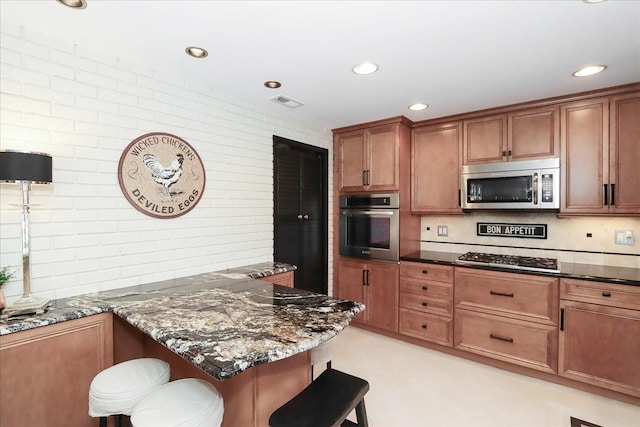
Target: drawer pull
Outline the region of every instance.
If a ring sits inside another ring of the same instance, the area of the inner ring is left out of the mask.
[[[422,271],[423,274],[428,274],[428,270],[425,269],[423,270]]]
[[[425,307],[428,305],[426,302],[422,302],[421,304],[424,308]]]
[[[490,293],[491,295],[502,296],[514,298],[514,294],[512,293],[504,293],[498,292],[491,290]]]
[[[507,338],[492,334],[490,334],[490,338],[493,339],[502,341],[506,342],[513,343],[513,338]]]
[[[422,290],[426,291],[428,288],[427,286],[422,286]]]
[[[422,329],[427,329],[427,324],[423,324],[421,325]]]
[[[611,297],[611,293],[609,292],[602,292],[602,296],[605,297]]]

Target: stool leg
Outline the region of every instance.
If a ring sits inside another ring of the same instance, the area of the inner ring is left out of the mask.
[[[115,418],[115,427],[122,427],[122,415],[116,415]]]
[[[358,424],[356,424],[360,427],[368,427],[368,422],[364,400],[364,397],[356,407],[356,417]]]
[[[107,417],[100,417],[99,420],[99,427],[107,427]]]

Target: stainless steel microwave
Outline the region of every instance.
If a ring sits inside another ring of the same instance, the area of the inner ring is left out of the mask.
[[[461,204],[463,210],[482,209],[500,209],[511,210],[515,209],[532,210],[539,209],[558,210],[560,206],[560,169],[559,158],[512,162],[507,162],[462,166],[461,171]]]
[[[340,195],[339,251],[342,256],[391,261],[399,261],[399,194],[395,193],[388,194],[368,194]]]

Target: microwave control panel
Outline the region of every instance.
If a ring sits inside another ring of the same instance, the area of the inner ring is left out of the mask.
[[[553,202],[553,174],[542,174],[542,202]]]

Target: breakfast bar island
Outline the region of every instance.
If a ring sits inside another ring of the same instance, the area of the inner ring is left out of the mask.
[[[310,360],[308,351],[337,335],[364,306],[358,303],[329,297],[256,279],[289,272],[296,267],[275,263],[266,263],[245,268],[197,275],[59,300],[44,314],[0,320],[0,360],[2,375],[0,386],[0,424],[13,425],[17,421],[22,425],[94,425],[96,421],[87,416],[86,404],[89,384],[94,375],[115,363],[140,357],[157,357],[171,364],[171,380],[188,377],[200,378],[212,383],[224,397],[225,413],[222,426],[267,426],[270,413],[310,383]]]

